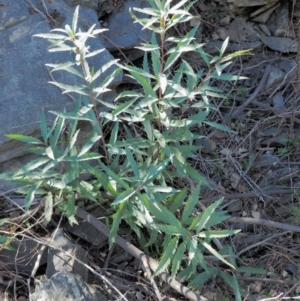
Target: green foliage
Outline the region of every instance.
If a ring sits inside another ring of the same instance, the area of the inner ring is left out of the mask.
[[[153,32],[151,42],[142,44],[139,48],[145,52],[142,67],[119,64],[115,61],[110,62],[94,73],[88,63],[88,58],[98,54],[104,50],[90,51],[86,45],[87,39],[101,32],[93,26],[85,33],[77,29],[78,9],[76,9],[71,28],[68,24],[64,29],[53,29],[52,33],[35,35],[50,40],[49,52],[70,51],[73,55],[73,61],[59,64],[47,64],[53,71],[64,70],[85,81],[85,85],[67,85],[63,83],[50,82],[62,89],[64,93],[73,92],[84,97],[84,102],[78,102],[73,112],[51,112],[57,116],[49,127],[43,112],[41,118],[41,138],[12,134],[7,137],[27,143],[30,147],[29,151],[36,154],[37,158],[16,172],[1,175],[2,179],[23,183],[24,187],[18,191],[26,194],[26,211],[37,194],[45,196],[45,220],[50,221],[54,207],[58,207],[71,223],[75,222],[76,197],[80,196],[96,202],[105,201],[100,191],[111,195],[115,200],[109,203],[114,211],[109,239],[110,246],[114,241],[122,221],[128,223],[141,243],[140,247],[148,251],[150,246],[155,246],[160,253],[160,263],[154,275],[169,269],[173,277],[177,276],[184,281],[188,281],[191,288],[196,289],[212,277],[219,275],[230,284],[236,296],[236,300],[240,300],[238,285],[235,277],[224,271],[220,274],[217,263],[207,264],[205,254],[210,253],[223,265],[233,271],[237,266],[224,258],[224,254],[213,247],[212,239],[230,236],[238,232],[231,230],[218,230],[216,226],[227,218],[226,213],[217,210],[222,200],[216,202],[200,213],[197,209],[201,187],[207,185],[206,181],[189,162],[196,154],[195,140],[203,138],[197,131],[198,126],[214,127],[226,131],[232,130],[208,120],[211,108],[210,97],[222,97],[222,91],[210,85],[212,79],[236,81],[242,77],[222,73],[232,59],[247,52],[243,51],[225,55],[228,39],[223,44],[218,56],[210,57],[194,39],[198,26],[194,27],[182,38],[173,37],[166,33],[171,28],[194,17],[188,12],[193,3],[183,0],[173,6],[170,1],[149,0],[151,8],[141,10],[136,8],[131,12],[136,21]],[[121,69],[141,87],[140,91],[123,91],[112,104],[104,102],[100,96],[109,90],[109,86]],[[180,60],[180,55],[188,50],[199,53],[207,65],[207,70],[194,70],[187,61]],[[94,130],[81,147],[76,143],[79,134],[78,121],[89,122]],[[184,178],[196,183],[196,188],[178,190],[172,184],[176,178]],[[114,64],[119,67],[99,84],[95,80]],[[99,141],[103,150],[103,156],[90,150]],[[104,127],[109,123],[114,124],[109,137],[104,137]],[[133,11],[149,14],[148,18],[137,19]],[[98,112],[98,105],[107,107],[108,111]],[[82,175],[88,175],[94,180],[84,181]],[[162,233],[163,241],[157,239]]]

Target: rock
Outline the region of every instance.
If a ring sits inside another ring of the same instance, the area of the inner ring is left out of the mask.
[[[37,261],[38,255],[41,251],[41,256],[39,266],[44,265],[47,261],[47,247],[42,251],[42,245],[33,240],[34,239],[25,238],[21,240],[17,239],[13,240],[10,245],[14,250],[1,249],[0,254],[0,259],[1,265],[3,264],[5,268],[7,268],[15,271],[17,265],[18,273],[25,274],[30,276],[33,269]]]
[[[57,0],[52,2],[46,1],[33,0],[27,1],[8,2],[0,7],[0,36],[1,40],[0,51],[1,68],[0,73],[0,87],[1,91],[0,102],[0,110],[1,114],[0,123],[0,173],[7,171],[12,171],[23,165],[29,160],[27,156],[20,158],[25,155],[27,144],[9,140],[4,135],[10,133],[17,133],[31,135],[38,135],[41,110],[44,108],[46,112],[50,110],[57,111],[69,110],[74,106],[74,102],[66,94],[62,95],[61,90],[47,82],[51,79],[45,63],[69,62],[72,58],[68,52],[58,52],[50,53],[46,50],[49,45],[47,40],[32,36],[39,33],[48,33],[54,25],[63,27],[67,24],[71,24],[75,7],[71,7],[62,0]],[[98,23],[96,11],[85,7],[80,7],[79,26],[83,31]],[[56,81],[70,84],[81,84],[79,77],[66,72],[57,71],[52,74]],[[90,66],[94,66],[96,70],[114,58],[105,50],[99,55],[89,59]],[[94,50],[105,48],[103,40],[100,35],[95,39],[89,39],[87,43]],[[0,180],[0,192],[11,189],[11,184]],[[122,74],[119,74],[111,86],[112,90],[121,82]],[[99,80],[98,84],[116,68],[112,66]],[[47,20],[45,15],[37,11],[45,11],[45,5],[50,16]],[[56,117],[52,114],[47,114],[48,122]],[[105,99],[105,95],[103,100],[112,101],[110,97]]]
[[[92,9],[97,9],[98,7],[98,2],[100,1],[96,0],[63,0],[71,6],[75,6],[79,5],[81,6],[85,6]]]
[[[74,235],[80,238],[85,240],[93,245],[100,247],[104,245],[102,244],[107,244],[107,236],[106,236],[101,232],[94,227],[89,223],[85,221],[79,221],[79,225],[72,225],[72,226],[68,223],[64,224],[65,229],[70,232]],[[95,209],[91,214],[97,218],[102,217],[104,217],[103,210],[103,209],[99,210]]]
[[[285,108],[284,99],[282,93],[278,92],[280,93],[276,93],[272,99],[272,101],[274,109],[283,109]]]
[[[56,301],[60,300],[69,301],[76,301],[80,300],[89,301],[107,301],[107,298],[98,290],[92,285],[90,285],[83,281],[82,277],[65,272],[58,272],[49,279],[45,281],[38,282],[36,286],[35,291],[31,296],[31,301]]]
[[[254,163],[254,167],[257,168],[268,167],[272,167],[280,164],[280,159],[275,155],[268,153],[261,155],[258,160],[258,161]]]
[[[261,36],[260,38],[263,43],[271,49],[275,51],[278,51],[284,53],[288,53],[292,52],[293,53],[297,53],[300,46],[300,43],[297,41],[292,40],[288,38],[275,37]]]
[[[228,3],[231,3],[238,7],[257,6],[264,5],[269,3],[271,1],[269,0],[227,0]]]
[[[269,19],[266,24],[274,37],[295,38],[295,34],[290,25],[290,19],[289,12],[288,3],[285,3],[276,8],[276,9]]]
[[[273,6],[274,3],[271,3],[267,5],[250,15],[252,17],[256,15],[258,16],[254,17],[252,20],[259,23],[266,23],[269,19],[271,15],[275,9],[280,8],[280,3],[277,4]],[[265,11],[262,13],[260,12]],[[256,14],[260,14],[258,15]]]
[[[276,87],[283,82],[285,75],[285,73],[280,69],[274,66],[272,66],[266,84],[264,93],[267,95],[269,95],[273,93],[275,87]]]
[[[107,49],[111,51],[116,51],[119,49],[117,48],[126,49],[130,48],[133,52],[134,50],[132,48],[144,42],[148,42],[151,37],[151,32],[146,29],[142,30],[142,26],[138,23],[135,23],[130,14],[130,9],[136,7],[142,9],[149,6],[149,3],[146,1],[135,0],[133,1],[124,2],[122,12],[116,12],[109,18],[108,23],[108,29],[110,30],[104,33],[106,38],[104,44]],[[147,15],[133,10],[132,11],[135,15],[141,18],[147,17]]]
[[[259,24],[259,26],[261,30],[265,35],[270,36],[271,36],[271,33],[268,27],[264,24]]]
[[[231,201],[227,208],[227,211],[230,213],[234,212],[241,211],[242,207],[243,204],[241,200],[235,200]]]
[[[77,274],[81,276],[86,282],[88,278],[88,269],[81,263],[77,261],[65,253],[67,252],[72,255],[85,264],[87,263],[86,256],[86,252],[78,245],[73,244],[71,241],[66,238],[62,230],[57,229],[52,237],[50,244],[54,246],[55,248],[49,248],[48,254],[46,275],[49,280],[55,273],[60,272],[69,272],[73,274]],[[56,248],[61,248],[62,250],[57,249]]]

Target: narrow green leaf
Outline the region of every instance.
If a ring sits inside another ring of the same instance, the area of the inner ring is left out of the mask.
[[[195,229],[196,227],[198,231],[200,231],[205,228],[207,223],[211,217],[211,216],[213,213],[222,202],[223,200],[223,198],[215,202],[208,207],[200,214],[194,218],[191,224],[188,229],[190,230],[190,231]]]
[[[185,205],[183,213],[181,218],[181,222],[184,224],[188,218],[189,217],[190,217],[195,207],[199,200],[200,188],[201,187],[200,184],[198,184],[189,197],[186,204]]]
[[[68,37],[64,35],[55,34],[51,33],[47,33],[49,34],[35,34],[34,37],[39,37],[52,40],[58,39],[56,40],[66,40]],[[66,32],[65,30],[64,32]]]
[[[172,259],[172,264],[171,275],[173,279],[176,276],[179,269],[181,265],[182,260],[186,249],[187,242],[185,241],[183,241],[178,247],[175,254],[173,260]]]
[[[161,258],[158,266],[153,275],[154,276],[155,276],[165,271],[168,267],[174,254],[176,251],[179,238],[176,236],[175,236],[168,245],[164,251]]]
[[[127,201],[128,199],[137,193],[137,190],[133,189],[134,188],[129,188],[129,189],[119,194],[117,198],[113,201],[112,205],[117,205]]]
[[[238,233],[242,230],[231,230],[227,229],[229,230],[212,230],[200,232],[200,233],[196,235],[201,238],[206,238],[210,239],[215,238],[220,238],[227,237]]]
[[[240,290],[236,276],[233,273],[233,286],[232,284],[233,288],[235,297],[235,301],[242,301]]]
[[[265,269],[261,268],[250,267],[242,266],[243,267],[238,267],[236,270],[237,272],[242,273],[246,273],[254,275],[266,275],[267,271]]]
[[[221,124],[219,124],[215,122],[204,121],[204,123],[208,124],[210,126],[222,131],[235,134],[236,132],[232,130],[226,126],[225,126]]]
[[[168,208],[170,212],[174,213],[175,211],[181,207],[186,197],[187,192],[187,188],[185,187],[178,193],[173,197],[171,198],[169,204],[170,202],[170,207]]]
[[[80,157],[89,151],[91,148],[101,137],[100,135],[95,135],[94,133],[94,136],[89,137],[83,146],[81,150],[78,155],[78,157]]]
[[[116,236],[119,229],[119,225],[121,221],[123,216],[123,212],[125,211],[126,207],[126,203],[124,202],[122,203],[121,203],[118,209],[114,215],[113,216],[113,221],[110,232],[109,237],[109,243],[110,249],[115,241]]]
[[[126,111],[126,109],[130,107],[135,101],[135,99],[134,99],[123,103],[117,107],[117,108],[112,111],[112,114],[116,116],[125,111]]]
[[[195,256],[198,244],[198,241],[196,237],[193,237],[188,240],[188,251],[189,263],[190,265],[193,260]]]
[[[64,118],[58,118],[57,122],[55,126],[54,134],[51,140],[52,146],[56,146],[58,142],[59,137],[61,136],[64,124]]]
[[[218,269],[214,267],[210,267],[207,271],[201,273],[195,276],[189,284],[188,287],[194,290],[198,289],[204,285],[209,279],[218,273]]]
[[[35,194],[37,189],[41,186],[43,182],[41,181],[37,181],[31,186],[25,198],[25,212],[29,212],[27,211],[29,210],[33,200],[34,200]]]
[[[140,195],[140,198],[143,203],[150,213],[157,219],[165,223],[170,223],[168,224],[177,226],[175,225],[181,226],[180,222],[177,219],[174,214],[169,211],[166,207],[157,202],[153,203],[152,201],[151,203],[151,196],[149,193],[147,194],[148,198],[144,194]],[[154,199],[153,195],[152,198]]]
[[[11,139],[32,144],[39,144],[43,145],[43,142],[40,140],[34,137],[24,135],[20,134],[7,134],[6,136]]]
[[[108,167],[105,165],[100,161],[101,162],[99,162],[102,168],[109,177],[110,177],[114,180],[123,188],[127,190],[130,189],[130,188],[127,183],[123,180]]]
[[[166,159],[166,160],[156,166],[154,165],[150,166],[148,172],[144,178],[143,176],[142,182],[144,186],[146,186],[150,184],[156,177],[164,171],[166,167],[169,163],[169,159]]]
[[[219,56],[222,57],[228,45],[229,39],[229,37],[227,37],[222,44],[222,47],[221,47]]]
[[[185,228],[181,227],[178,225],[169,225],[157,224],[158,229],[159,229],[165,233],[171,235],[179,235],[185,237],[189,235],[189,233]]]
[[[129,148],[128,147],[127,145],[125,148],[127,158],[134,174],[135,176],[135,177],[139,178],[140,173],[139,172],[139,168]]]
[[[203,245],[208,251],[218,259],[233,269],[234,269],[236,268],[232,265],[221,256],[216,250],[211,247],[211,245],[204,241],[200,240],[199,243]]]

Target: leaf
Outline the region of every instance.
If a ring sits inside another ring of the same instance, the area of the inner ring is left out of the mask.
[[[122,203],[121,203],[118,209],[114,215],[113,216],[113,221],[110,232],[109,237],[109,243],[110,249],[115,241],[116,236],[119,229],[119,225],[121,221],[122,217],[126,207],[126,203],[124,202]]]
[[[29,209],[33,200],[34,200],[36,190],[42,185],[42,181],[37,181],[31,186],[25,198],[25,212],[28,212]]]
[[[100,164],[102,168],[108,176],[112,178],[114,180],[122,187],[127,190],[128,189],[130,188],[127,183],[123,180],[108,167],[105,165],[100,161]]]
[[[50,33],[46,34],[35,34],[34,37],[39,37],[52,40],[58,39],[56,40],[64,40],[68,38],[67,36],[63,35],[56,34]],[[62,31],[65,32],[67,31]]]
[[[58,140],[62,132],[64,124],[64,118],[59,117],[57,120],[57,122],[55,126],[54,134],[51,140],[50,139],[52,147],[53,146],[56,146],[58,142]]]
[[[189,229],[189,231],[193,230],[196,228],[197,228],[197,232],[201,231],[204,227],[205,228],[207,223],[211,217],[211,216],[213,213],[222,202],[223,200],[223,198],[215,202],[208,207],[200,214],[194,218],[191,224],[188,229]]]
[[[95,134],[94,132],[94,136],[92,136],[86,141],[78,155],[78,157],[81,157],[82,156],[91,149],[91,147],[102,137],[99,135],[95,135]]]
[[[167,234],[174,235],[179,235],[185,237],[189,235],[189,233],[185,228],[181,227],[178,225],[169,225],[157,224],[157,227],[162,231]]]
[[[215,122],[205,121],[203,122],[207,124],[209,125],[210,125],[210,126],[222,131],[235,134],[236,132],[225,126],[221,124]]]
[[[197,238],[195,237],[193,237],[188,240],[188,251],[189,263],[190,265],[193,260],[195,256],[197,250],[198,242]]]
[[[232,285],[234,292],[235,297],[235,301],[242,301],[240,290],[236,276],[233,273],[233,280]]]
[[[199,200],[200,188],[200,184],[198,184],[189,197],[186,204],[185,204],[183,213],[181,218],[181,222],[184,224],[188,218],[189,217],[190,217],[195,207]]]
[[[139,168],[129,148],[127,147],[129,146],[125,146],[126,155],[133,172],[135,176],[135,177],[139,178],[140,174],[139,172]]]
[[[34,137],[24,135],[20,134],[8,134],[5,136],[11,139],[32,144],[39,144],[43,145],[43,142],[40,140]]]
[[[213,249],[211,245],[204,241],[200,240],[199,243],[203,245],[206,249],[218,259],[233,269],[234,269],[236,268],[227,261],[214,249]]]
[[[153,277],[156,276],[167,269],[170,263],[173,256],[176,251],[179,238],[176,236],[175,236],[168,245],[165,249],[160,259],[159,264],[153,275]]]
[[[265,269],[261,268],[250,267],[242,266],[243,267],[239,267],[235,270],[240,273],[244,273],[256,275],[264,275],[268,272]]]
[[[47,196],[45,197],[44,214],[46,223],[49,223],[51,219],[53,211],[53,197],[51,192],[48,192]]]
[[[213,267],[211,268],[209,268],[208,271],[203,272],[199,274],[194,277],[193,278],[191,282],[190,281],[188,287],[194,290],[198,289],[209,280],[212,276],[212,275],[217,274],[218,271],[217,268]]]
[[[181,264],[184,254],[184,253],[186,249],[187,242],[185,241],[183,241],[179,246],[176,251],[175,255],[172,261],[172,264],[171,275],[173,279],[176,276]]]
[[[117,198],[113,201],[112,205],[117,205],[126,201],[135,194],[137,193],[137,190],[133,189],[134,188],[129,188],[129,189],[119,194]]]
[[[227,37],[224,41],[220,50],[220,52],[219,56],[222,57],[228,45],[229,39],[229,37]]]
[[[165,74],[159,73],[158,76],[158,81],[163,95],[165,93],[167,86],[167,78]]]
[[[220,270],[219,273],[222,278],[229,286],[233,288],[235,297],[235,301],[242,301],[240,293],[240,290],[238,286],[237,280],[234,274],[232,276],[225,272]]]
[[[144,205],[155,218],[165,223],[176,226],[177,224],[180,228],[181,225],[173,213],[172,213],[164,206],[157,202],[153,203],[152,201],[151,203],[151,196],[149,193],[147,194],[148,198],[144,194],[140,195],[140,198]]]
[[[128,101],[123,103],[120,105],[115,109],[111,112],[112,114],[116,116],[125,111],[126,113],[126,109],[130,107],[135,101],[135,99]]]
[[[184,201],[187,193],[187,188],[185,187],[178,193],[173,197],[171,198],[169,203],[171,204],[169,208],[168,208],[170,212],[174,213],[176,210],[180,208]]]
[[[197,236],[201,238],[206,238],[210,239],[215,238],[220,238],[227,237],[238,233],[242,230],[231,230],[227,229],[229,230],[212,230],[200,232]]]
[[[152,182],[156,177],[164,171],[169,162],[169,159],[166,159],[166,160],[156,166],[154,165],[150,166],[150,167],[145,177],[144,176],[141,182],[142,182],[144,186],[146,186]]]

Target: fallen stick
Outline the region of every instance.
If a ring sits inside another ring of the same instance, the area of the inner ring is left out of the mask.
[[[121,247],[127,252],[142,262],[146,259],[151,269],[154,271],[157,269],[159,263],[152,258],[148,256],[133,245],[121,237],[117,235],[115,241],[115,243]],[[210,300],[200,295],[195,293],[174,279],[167,273],[164,272],[159,274],[162,280],[172,287],[175,290],[179,293],[183,295],[190,300],[195,301],[210,301]],[[88,222],[98,230],[102,233],[108,237],[110,232],[110,230],[107,226],[91,215],[85,211],[77,207],[76,212],[76,216],[81,218]]]
[[[241,217],[232,217],[227,220],[226,221],[226,222],[233,223],[240,223],[256,225],[261,225],[269,227],[277,228],[294,232],[300,232],[300,226],[292,225],[293,224],[282,223],[264,219],[257,218]]]

